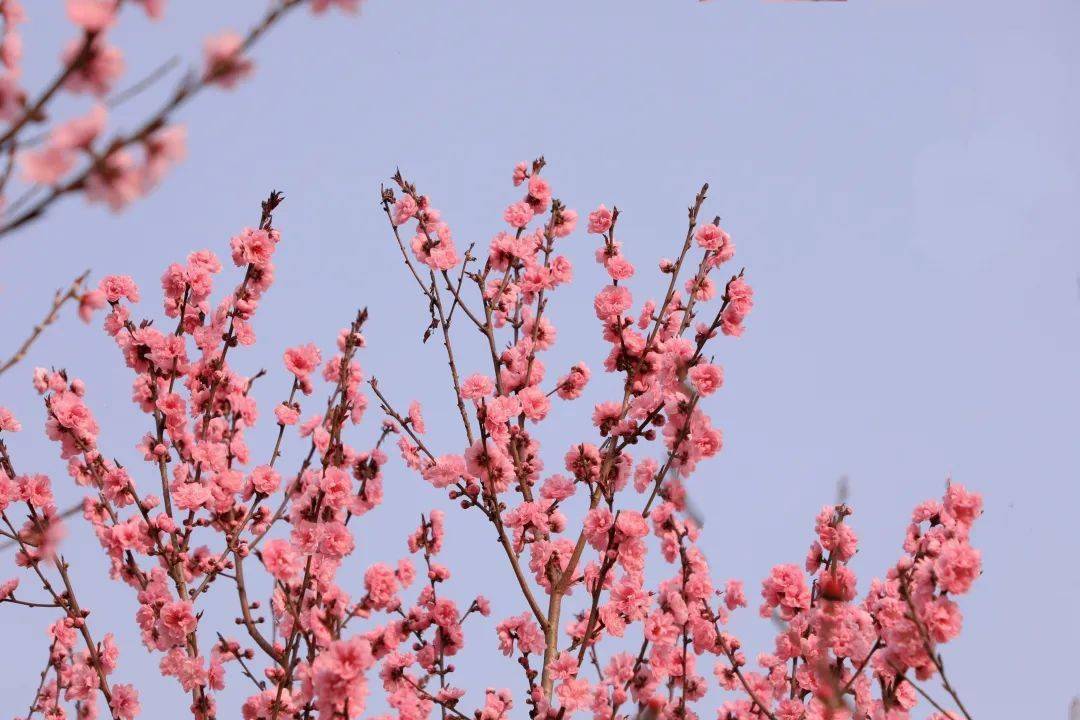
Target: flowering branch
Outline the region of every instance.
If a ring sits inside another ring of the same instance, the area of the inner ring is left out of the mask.
[[[944,663],[940,654],[934,649],[934,642],[911,597],[910,581],[905,574],[900,574],[900,592],[910,612],[910,618],[915,624],[923,641],[923,647],[937,670],[944,688],[951,697],[967,720],[973,720],[948,679],[944,667]]]
[[[150,18],[156,20],[163,16],[165,0],[67,0],[68,16],[81,32],[80,39],[66,49],[61,69],[33,100],[26,101],[26,92],[19,86],[18,48],[21,42],[17,28],[27,18],[19,0],[0,1],[0,16],[4,23],[0,51],[7,73],[0,76],[0,120],[9,124],[0,134],[0,151],[16,156],[29,186],[9,210],[9,218],[0,224],[0,238],[44,216],[51,206],[67,195],[82,192],[90,202],[104,202],[113,210],[120,210],[158,184],[171,166],[185,156],[186,132],[183,126],[172,124],[173,114],[211,85],[231,89],[253,72],[254,64],[245,54],[269,31],[296,8],[306,3],[317,13],[334,4],[355,13],[361,0],[275,0],[261,19],[242,36],[227,31],[206,41],[204,66],[190,69],[161,107],[130,132],[118,132],[98,143],[107,122],[107,107],[115,107],[157,82],[176,62],[171,59],[126,90],[106,98],[125,67],[120,50],[107,43],[108,30],[115,25],[124,3],[141,5]],[[48,120],[48,108],[63,90],[73,93],[88,93],[102,100],[89,114],[52,128],[44,148],[27,150],[41,138],[23,138],[23,130]],[[0,198],[4,193],[11,165],[0,183]],[[143,153],[141,165],[131,153],[139,148]],[[80,156],[84,159],[81,169],[74,169]]]
[[[86,291],[85,284],[90,271],[87,270],[72,281],[66,289],[58,289],[54,295],[52,304],[47,314],[32,330],[30,334],[19,347],[14,354],[0,365],[0,375],[10,369],[24,358],[33,344],[37,341],[46,328],[55,322],[62,307],[70,301],[79,301],[79,315],[88,320],[91,312],[99,306],[99,296],[95,293]]]
[[[236,355],[256,342],[255,317],[277,271],[272,261],[282,236],[273,219],[284,197],[275,191],[261,205],[258,224],[231,237],[229,251],[239,279],[215,303],[210,300],[223,263],[208,249],[168,266],[161,280],[166,324],[133,317],[142,292],[131,276],[107,275],[96,289],[109,311],[104,326],[135,378],[133,400],[148,421],[138,445],[143,464],[129,468],[107,458],[85,385],[62,370],[35,370],[34,386],[44,397],[46,435],[56,442],[73,484],[86,489],[81,508],[110,564],[110,576],[131,589],[140,605],[135,618],[144,648],[190,700],[189,713],[198,720],[224,716],[217,699],[232,675],[250,689],[240,713],[246,720],[359,718],[376,682],[386,705],[406,719],[508,720],[517,702],[533,720],[563,720],[581,712],[608,719],[697,717],[708,691],[716,689],[718,720],[906,720],[922,698],[944,720],[955,716],[918,686],[936,674],[964,718],[972,719],[946,676],[939,648],[960,633],[959,598],[981,573],[981,555],[969,542],[983,499],[957,483],[914,510],[899,560],[859,596],[852,561],[859,545],[843,498],[817,513],[805,563],[774,565],[761,584],[760,614],[778,625],[772,650],[748,662],[740,640],[724,630],[732,613],[749,605],[741,580],[719,583],[699,542],[703,531],[688,505],[687,486],[724,444],[708,408],[725,379],[713,357],[714,339],[740,337],[754,302],[745,271],[723,272],[736,247],[718,221],[700,222],[708,186],[694,197],[677,259],[659,261],[661,299],[635,303],[626,281],[638,272],[622,250],[620,212],[600,206],[587,216],[603,278],[593,301],[604,371],[617,377],[615,394],[592,405],[592,428],[556,454],[562,465],[547,470],[540,432],[585,393],[593,371],[582,361],[551,381],[545,355],[559,340],[548,307],[576,274],[570,256],[579,214],[553,195],[543,158],[516,166],[513,181],[525,193],[510,203],[486,253],[458,253],[448,221],[400,171],[379,196],[395,243],[427,306],[425,338],[438,333],[464,438],[439,448],[418,401],[397,409],[383,386],[359,366],[368,311],[360,309],[342,329],[329,358],[313,342],[284,349],[282,392],[269,422],[272,450],[261,464],[249,450],[248,437],[261,426],[251,386],[269,371],[246,376],[232,368]],[[141,708],[135,688],[112,681],[118,653],[109,635],[96,642],[57,546],[62,528],[47,476],[18,474],[0,441],[0,535],[17,546],[16,563],[43,584],[44,597],[18,595],[16,578],[0,585],[0,604],[65,615],[50,627],[50,661],[30,711],[60,716],[69,702],[86,714],[101,696],[115,720],[132,720]],[[499,651],[522,669],[520,690],[459,688],[455,659],[493,608],[482,594],[456,603],[442,549],[449,520],[442,511],[425,512],[405,543],[409,554],[356,569],[354,554],[366,514],[382,502],[386,446],[392,438],[405,465],[464,511],[493,529],[518,591],[502,597],[494,629]],[[210,587],[231,584],[240,639],[230,637],[201,612]],[[368,407],[369,388],[383,414],[373,446],[355,447],[352,438]],[[482,371],[470,372],[459,353],[461,325],[479,345]],[[0,434],[22,429],[10,412],[0,408]],[[290,471],[282,470],[292,437],[301,438]],[[311,402],[318,382],[326,400]]]
[[[90,614],[79,606],[65,560],[52,552],[58,535],[58,528],[54,522],[55,509],[47,480],[40,475],[23,481],[28,487],[22,493],[27,510],[30,528],[18,532],[4,510],[0,510],[0,518],[19,547],[19,562],[31,568],[52,600],[52,604],[19,603],[29,607],[60,608],[65,612],[65,620],[52,626],[54,640],[50,652],[50,662],[57,675],[58,686],[64,682],[61,674],[66,674],[61,664],[65,656],[69,656],[76,632],[82,639],[86,649],[86,658],[71,658],[71,672],[66,684],[68,699],[86,700],[99,689],[110,709],[114,706],[113,693],[107,678],[109,671],[90,632],[86,618]],[[0,440],[0,467],[7,478],[17,477],[7,446]],[[59,575],[64,590],[58,591],[46,575],[41,562],[49,560]],[[0,602],[15,602],[14,591],[17,585],[10,582],[0,588]],[[39,686],[38,696],[33,705],[37,705],[41,697]],[[112,714],[115,720],[120,720],[115,709]],[[91,673],[96,677],[92,680],[88,677]]]

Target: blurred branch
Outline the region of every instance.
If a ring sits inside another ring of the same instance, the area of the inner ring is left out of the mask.
[[[11,357],[6,360],[0,367],[0,376],[23,359],[31,347],[39,338],[47,327],[51,325],[57,318],[60,310],[67,302],[73,300],[78,301],[83,291],[84,284],[91,271],[87,270],[75,279],[66,290],[62,288],[57,290],[51,307],[48,313],[41,322],[36,325],[29,336]]]
[[[111,108],[116,108],[155,84],[172,70],[180,64],[179,56],[173,56],[159,66],[146,76],[131,86],[113,95],[106,101],[106,105]]]
[[[33,204],[12,217],[0,226],[0,238],[42,217],[54,203],[69,194],[84,189],[87,181],[104,162],[115,153],[145,140],[167,124],[172,114],[207,87],[217,78],[213,72],[201,73],[192,68],[179,83],[166,103],[135,130],[129,133],[117,133],[106,145],[100,156],[66,182],[49,188],[47,193]],[[308,0],[284,0],[271,7],[243,38],[237,50],[238,55],[247,51],[292,10]],[[171,69],[170,63],[166,63],[134,86],[123,91],[109,101],[113,104],[123,102],[133,94],[143,91]],[[15,123],[0,140],[0,146],[19,140],[16,136],[26,121]],[[59,83],[67,76],[61,75]]]
[[[59,519],[65,519],[72,516],[81,511],[83,506],[81,502],[79,502],[65,510],[57,516],[54,516]],[[1,544],[0,545],[0,553],[18,545],[18,540],[8,540]]]

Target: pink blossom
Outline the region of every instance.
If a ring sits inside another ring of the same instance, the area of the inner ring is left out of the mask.
[[[396,595],[398,587],[397,578],[393,570],[380,562],[368,568],[364,575],[364,585],[367,592],[367,599],[374,608],[386,608],[396,602]]]
[[[414,254],[419,261],[435,270],[448,270],[457,265],[460,260],[455,247],[450,228],[445,222],[429,220],[423,223],[421,230],[413,238],[410,244]],[[429,217],[436,212],[429,209],[424,213]]]
[[[104,131],[107,120],[107,110],[101,103],[95,105],[87,115],[70,120],[56,127],[50,134],[50,141],[53,146],[67,150],[89,150],[97,137]]]
[[[461,392],[463,398],[476,401],[481,398],[491,396],[494,391],[494,384],[490,377],[479,374],[473,374],[465,379],[462,383]]]
[[[778,609],[782,618],[789,621],[799,612],[809,608],[810,596],[802,573],[796,565],[789,564],[775,566],[772,570],[770,577],[763,582],[762,596],[765,601],[761,609],[762,615],[767,617],[772,609]]]
[[[563,209],[557,216],[559,220],[552,227],[552,234],[556,237],[566,237],[570,235],[576,227],[578,218],[578,214],[575,210],[569,209]]]
[[[926,605],[923,610],[923,621],[935,642],[940,643],[948,642],[959,635],[962,627],[962,616],[956,603],[944,597],[939,597]]]
[[[608,285],[595,297],[594,306],[597,317],[602,320],[612,320],[628,310],[631,305],[631,296],[629,290],[624,286]]]
[[[520,229],[526,227],[533,217],[533,209],[527,202],[519,202],[509,206],[504,213],[504,220],[512,227]]]
[[[294,425],[298,422],[300,413],[295,407],[281,402],[275,409],[275,416],[279,424],[289,426]]]
[[[136,2],[142,6],[147,16],[152,20],[160,20],[164,15],[164,11],[166,0],[136,0]]]
[[[122,720],[133,720],[141,712],[141,707],[137,690],[131,684],[113,684],[112,691],[111,707],[114,713]]]
[[[195,482],[176,484],[172,489],[173,500],[180,509],[189,510],[196,510],[203,506],[207,501],[211,499],[211,488],[207,485]]]
[[[512,177],[514,186],[520,186],[529,175],[527,162],[518,162],[514,169]]]
[[[276,239],[265,229],[244,228],[243,232],[231,238],[230,242],[234,264],[239,267],[249,264],[258,267],[266,267],[269,263],[275,248]]]
[[[321,362],[321,353],[316,345],[310,344],[290,348],[285,351],[284,356],[285,367],[300,380],[305,380],[316,370]]]
[[[497,631],[500,643],[500,648],[504,655],[511,655],[515,648],[523,654],[544,652],[544,640],[534,620],[527,613],[501,621],[497,626]]]
[[[320,14],[324,12],[331,7],[337,7],[342,11],[348,13],[355,13],[359,12],[363,0],[313,0],[311,7],[313,13]]]
[[[562,707],[566,708],[569,713],[587,708],[592,688],[586,679],[566,679],[556,687],[556,694]]]
[[[284,539],[271,539],[264,544],[261,553],[261,558],[268,572],[275,578],[283,582],[290,582],[300,570],[300,560],[294,548]]]
[[[7,122],[13,120],[21,113],[26,102],[26,93],[16,80],[11,72],[0,76],[0,120]]]
[[[947,591],[956,594],[966,593],[981,572],[981,553],[963,541],[954,539],[946,542],[942,547],[934,566],[940,586]]]
[[[123,298],[135,303],[139,302],[140,296],[138,288],[134,281],[130,276],[124,275],[111,275],[103,278],[99,285],[99,289],[105,295],[105,299],[111,303],[115,303]]]
[[[393,221],[395,225],[402,225],[410,219],[415,216],[419,208],[415,200],[409,195],[404,195],[394,203],[393,210]]]
[[[116,0],[67,0],[67,13],[70,20],[75,24],[85,30],[92,32],[99,32],[113,25],[115,21],[116,9]]]
[[[17,432],[21,430],[21,425],[10,410],[4,407],[0,406],[0,431]]]
[[[601,204],[593,211],[588,215],[588,232],[594,234],[601,234],[605,233],[610,229],[612,222],[612,212]]]
[[[28,182],[46,185],[55,185],[72,170],[75,163],[75,155],[70,150],[50,144],[45,146],[39,150],[26,151],[19,154],[19,161],[23,176]]]
[[[89,202],[103,202],[114,212],[121,210],[140,196],[144,189],[142,173],[129,153],[123,150],[115,150],[96,162],[86,177],[85,196]]]
[[[143,143],[146,151],[146,162],[144,170],[144,184],[147,190],[156,185],[167,173],[172,166],[185,159],[187,152],[187,131],[183,125],[171,125],[163,128],[153,133],[146,138]]]
[[[86,662],[77,662],[71,667],[64,698],[69,701],[87,702],[93,698],[101,685],[96,670]]]
[[[558,396],[565,400],[575,399],[581,395],[591,376],[591,372],[584,363],[579,363],[571,368],[571,372],[558,380]]]
[[[550,187],[546,180],[537,175],[532,175],[528,181],[528,193],[526,200],[533,208],[534,212],[545,212],[550,205],[552,196]]]
[[[690,369],[689,374],[690,379],[698,393],[704,396],[710,395],[720,388],[723,383],[723,372],[720,367],[712,364],[705,363],[697,365]]]
[[[622,255],[616,255],[605,259],[604,266],[609,275],[613,280],[622,281],[631,278],[635,272],[634,266]]]
[[[420,403],[414,400],[410,405],[408,411],[408,415],[409,423],[417,434],[422,434],[425,432],[426,428],[422,415]]]
[[[747,600],[745,596],[742,581],[736,580],[729,580],[724,591],[724,596],[725,604],[729,610],[733,610],[738,607],[747,607]]]
[[[190,601],[172,601],[163,606],[160,613],[160,623],[162,631],[176,643],[182,642],[185,636],[195,631],[197,625],[197,621]]]
[[[944,506],[951,516],[959,522],[969,527],[981,513],[983,502],[981,494],[970,492],[962,485],[956,484],[950,484],[946,492]]]
[[[424,478],[437,488],[443,488],[455,483],[467,473],[464,459],[458,455],[445,455],[439,457],[423,471]]]
[[[98,35],[84,51],[82,40],[73,40],[66,48],[62,55],[62,60],[65,65],[73,64],[82,52],[82,61],[76,65],[76,69],[65,79],[64,86],[73,93],[89,93],[99,97],[108,94],[124,71],[124,61],[121,53],[118,49],[107,44],[102,35]],[[94,0],[81,0],[86,4]]]
[[[743,330],[742,322],[753,306],[753,290],[740,278],[735,278],[727,285],[727,293],[728,303],[721,316],[721,330],[725,335],[740,336]]]
[[[268,495],[273,494],[280,487],[281,481],[281,475],[271,467],[263,465],[256,468],[252,471],[251,478],[252,484],[256,491]]]
[[[520,391],[518,396],[521,406],[521,411],[527,418],[533,422],[541,422],[547,415],[551,406],[550,400],[544,392],[535,386],[530,386]]]
[[[94,312],[104,307],[107,303],[104,293],[99,290],[92,290],[83,294],[79,298],[79,304],[78,315],[83,322],[88,323],[91,321]]]
[[[204,46],[205,71],[203,75],[204,81],[232,90],[241,80],[249,76],[253,71],[253,62],[243,56],[243,38],[236,33],[227,31],[206,39]]]
[[[695,233],[695,238],[700,246],[705,249],[716,252],[722,252],[725,247],[730,244],[730,236],[722,229],[717,225],[711,223],[700,225]]]

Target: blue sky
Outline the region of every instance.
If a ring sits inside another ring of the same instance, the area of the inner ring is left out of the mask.
[[[945,650],[950,674],[976,717],[1062,717],[1080,686],[1071,652],[1080,640],[1078,562],[1080,346],[1080,257],[1075,218],[1080,185],[1078,5],[1072,0],[803,3],[753,1],[396,3],[370,0],[361,17],[293,17],[256,50],[257,75],[234,93],[209,93],[180,114],[189,127],[190,155],[154,195],[120,216],[70,201],[34,227],[0,241],[0,337],[21,338],[55,288],[84,269],[134,275],[154,313],[160,271],[192,249],[224,250],[230,234],[257,221],[258,201],[273,187],[288,194],[277,220],[285,238],[277,260],[279,280],[261,309],[260,344],[237,361],[242,369],[270,368],[262,399],[273,403],[287,385],[279,361],[283,347],[312,340],[327,346],[360,304],[372,311],[362,363],[396,399],[423,399],[430,426],[454,421],[438,346],[420,346],[426,315],[376,205],[379,185],[399,166],[442,208],[461,245],[486,245],[516,192],[507,183],[513,163],[544,153],[556,194],[577,210],[618,203],[624,250],[642,269],[674,251],[692,195],[704,180],[711,184],[709,212],[722,215],[758,295],[745,338],[716,344],[728,381],[710,407],[727,445],[690,486],[707,519],[702,542],[719,577],[741,577],[753,588],[775,563],[802,561],[818,508],[832,500],[838,478],[848,476],[862,548],[854,566],[864,584],[896,557],[913,504],[941,494],[947,477],[984,493],[987,510],[974,539],[984,552],[984,574],[964,603],[965,633]],[[0,379],[0,402],[17,412],[27,428],[12,445],[21,466],[65,477],[55,449],[37,434],[42,410],[27,381],[34,364],[64,366],[85,380],[112,454],[131,459],[143,422],[128,400],[131,380],[105,335],[68,317],[35,347],[25,365]],[[146,716],[168,717],[180,695],[136,646],[133,597],[120,586],[90,582],[105,564],[89,533],[74,527],[67,551],[98,626],[118,626],[123,651],[118,678],[141,684]],[[177,52],[195,59],[203,37],[225,25],[241,29],[264,8],[262,2],[173,2],[162,27],[131,14],[115,33],[133,67],[148,68]],[[601,364],[590,296],[600,278],[584,233],[569,241],[579,280],[551,308],[561,338],[547,365]],[[485,591],[503,616],[521,611],[508,575],[492,590],[501,567],[492,534],[472,517],[456,515],[446,553],[461,598]],[[388,470],[386,503],[364,525],[358,560],[397,559],[418,512],[447,503],[396,463]],[[44,653],[44,615],[10,608],[3,617],[8,645],[24,648],[0,676],[0,714],[25,712]],[[26,71],[32,85],[53,73],[57,46],[73,34],[58,7],[29,8]],[[479,627],[460,665],[464,686],[520,685],[513,662],[493,662],[494,633]],[[588,427],[588,404],[580,404],[548,431],[549,465]],[[749,614],[734,625],[755,651],[770,649],[770,628]],[[125,107],[117,121],[129,127],[167,91],[163,86]],[[212,600],[227,625],[232,598],[220,590]],[[237,676],[222,701],[227,708],[246,692]],[[482,359],[476,347],[464,350],[466,366]]]

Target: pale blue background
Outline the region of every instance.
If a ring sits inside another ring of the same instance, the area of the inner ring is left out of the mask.
[[[294,17],[257,49],[257,76],[232,95],[213,93],[186,109],[191,155],[156,194],[119,217],[70,201],[32,229],[0,241],[0,336],[13,348],[59,284],[86,268],[135,275],[154,314],[163,266],[198,247],[223,251],[229,235],[257,219],[257,203],[272,186],[286,190],[278,277],[257,324],[260,349],[235,356],[241,370],[272,369],[260,388],[267,412],[287,384],[278,358],[286,345],[313,340],[327,346],[358,304],[373,311],[363,363],[402,406],[413,395],[425,400],[430,424],[452,428],[434,440],[445,450],[458,440],[438,345],[419,346],[425,310],[403,270],[377,205],[378,185],[399,165],[437,201],[463,245],[487,243],[514,191],[507,181],[514,162],[545,153],[556,194],[583,212],[601,202],[620,205],[625,249],[644,270],[675,250],[687,204],[703,179],[713,184],[708,212],[723,215],[758,295],[745,339],[716,344],[729,383],[710,405],[728,446],[690,485],[708,520],[703,541],[719,577],[743,577],[752,589],[776,562],[802,562],[818,507],[832,500],[838,477],[848,475],[862,549],[854,565],[864,584],[897,556],[911,506],[941,494],[947,476],[984,492],[988,510],[976,533],[986,571],[965,602],[965,634],[944,652],[954,681],[976,718],[1061,718],[1080,684],[1073,651],[1080,640],[1077,551],[1080,310],[1077,237],[1079,5],[1073,0],[784,4],[741,0],[641,2],[371,2],[359,19]],[[106,336],[67,315],[0,384],[0,397],[28,426],[12,445],[21,469],[47,471],[67,487],[55,448],[39,436],[42,410],[27,381],[34,364],[65,366],[88,382],[90,403],[108,428],[102,446],[127,462],[146,423],[128,401],[131,378]],[[146,717],[172,718],[186,701],[137,645],[131,619],[136,604],[128,589],[92,581],[104,563],[92,537],[78,528],[66,548],[96,631],[119,626],[123,652],[116,679],[140,684]],[[195,58],[202,37],[221,26],[245,27],[263,4],[172,2],[166,27],[153,27],[132,13],[116,33],[133,67],[146,68],[177,50]],[[508,577],[491,534],[475,517],[455,515],[446,554],[459,598],[485,591],[501,616],[521,611]],[[367,519],[351,581],[357,589],[362,562],[399,557],[416,513],[446,503],[396,462],[388,468],[386,504]],[[593,240],[580,233],[568,242],[579,280],[552,307],[561,342],[547,360],[553,374],[579,359],[601,364],[588,295],[601,276],[591,260]],[[0,617],[8,650],[0,664],[0,714],[25,713],[46,648],[42,612],[8,607]],[[57,2],[29,10],[27,74],[35,85],[54,71],[54,47],[72,34]],[[522,686],[515,663],[492,660],[493,632],[478,625],[458,666],[465,687]],[[547,432],[549,468],[587,425],[593,394]],[[770,627],[748,612],[735,626],[754,652],[771,649]],[[231,673],[221,717],[233,717],[247,681]],[[222,584],[211,601],[230,635],[233,599]],[[128,126],[166,90],[162,86],[123,111]],[[465,352],[466,371],[482,368],[480,354]]]

